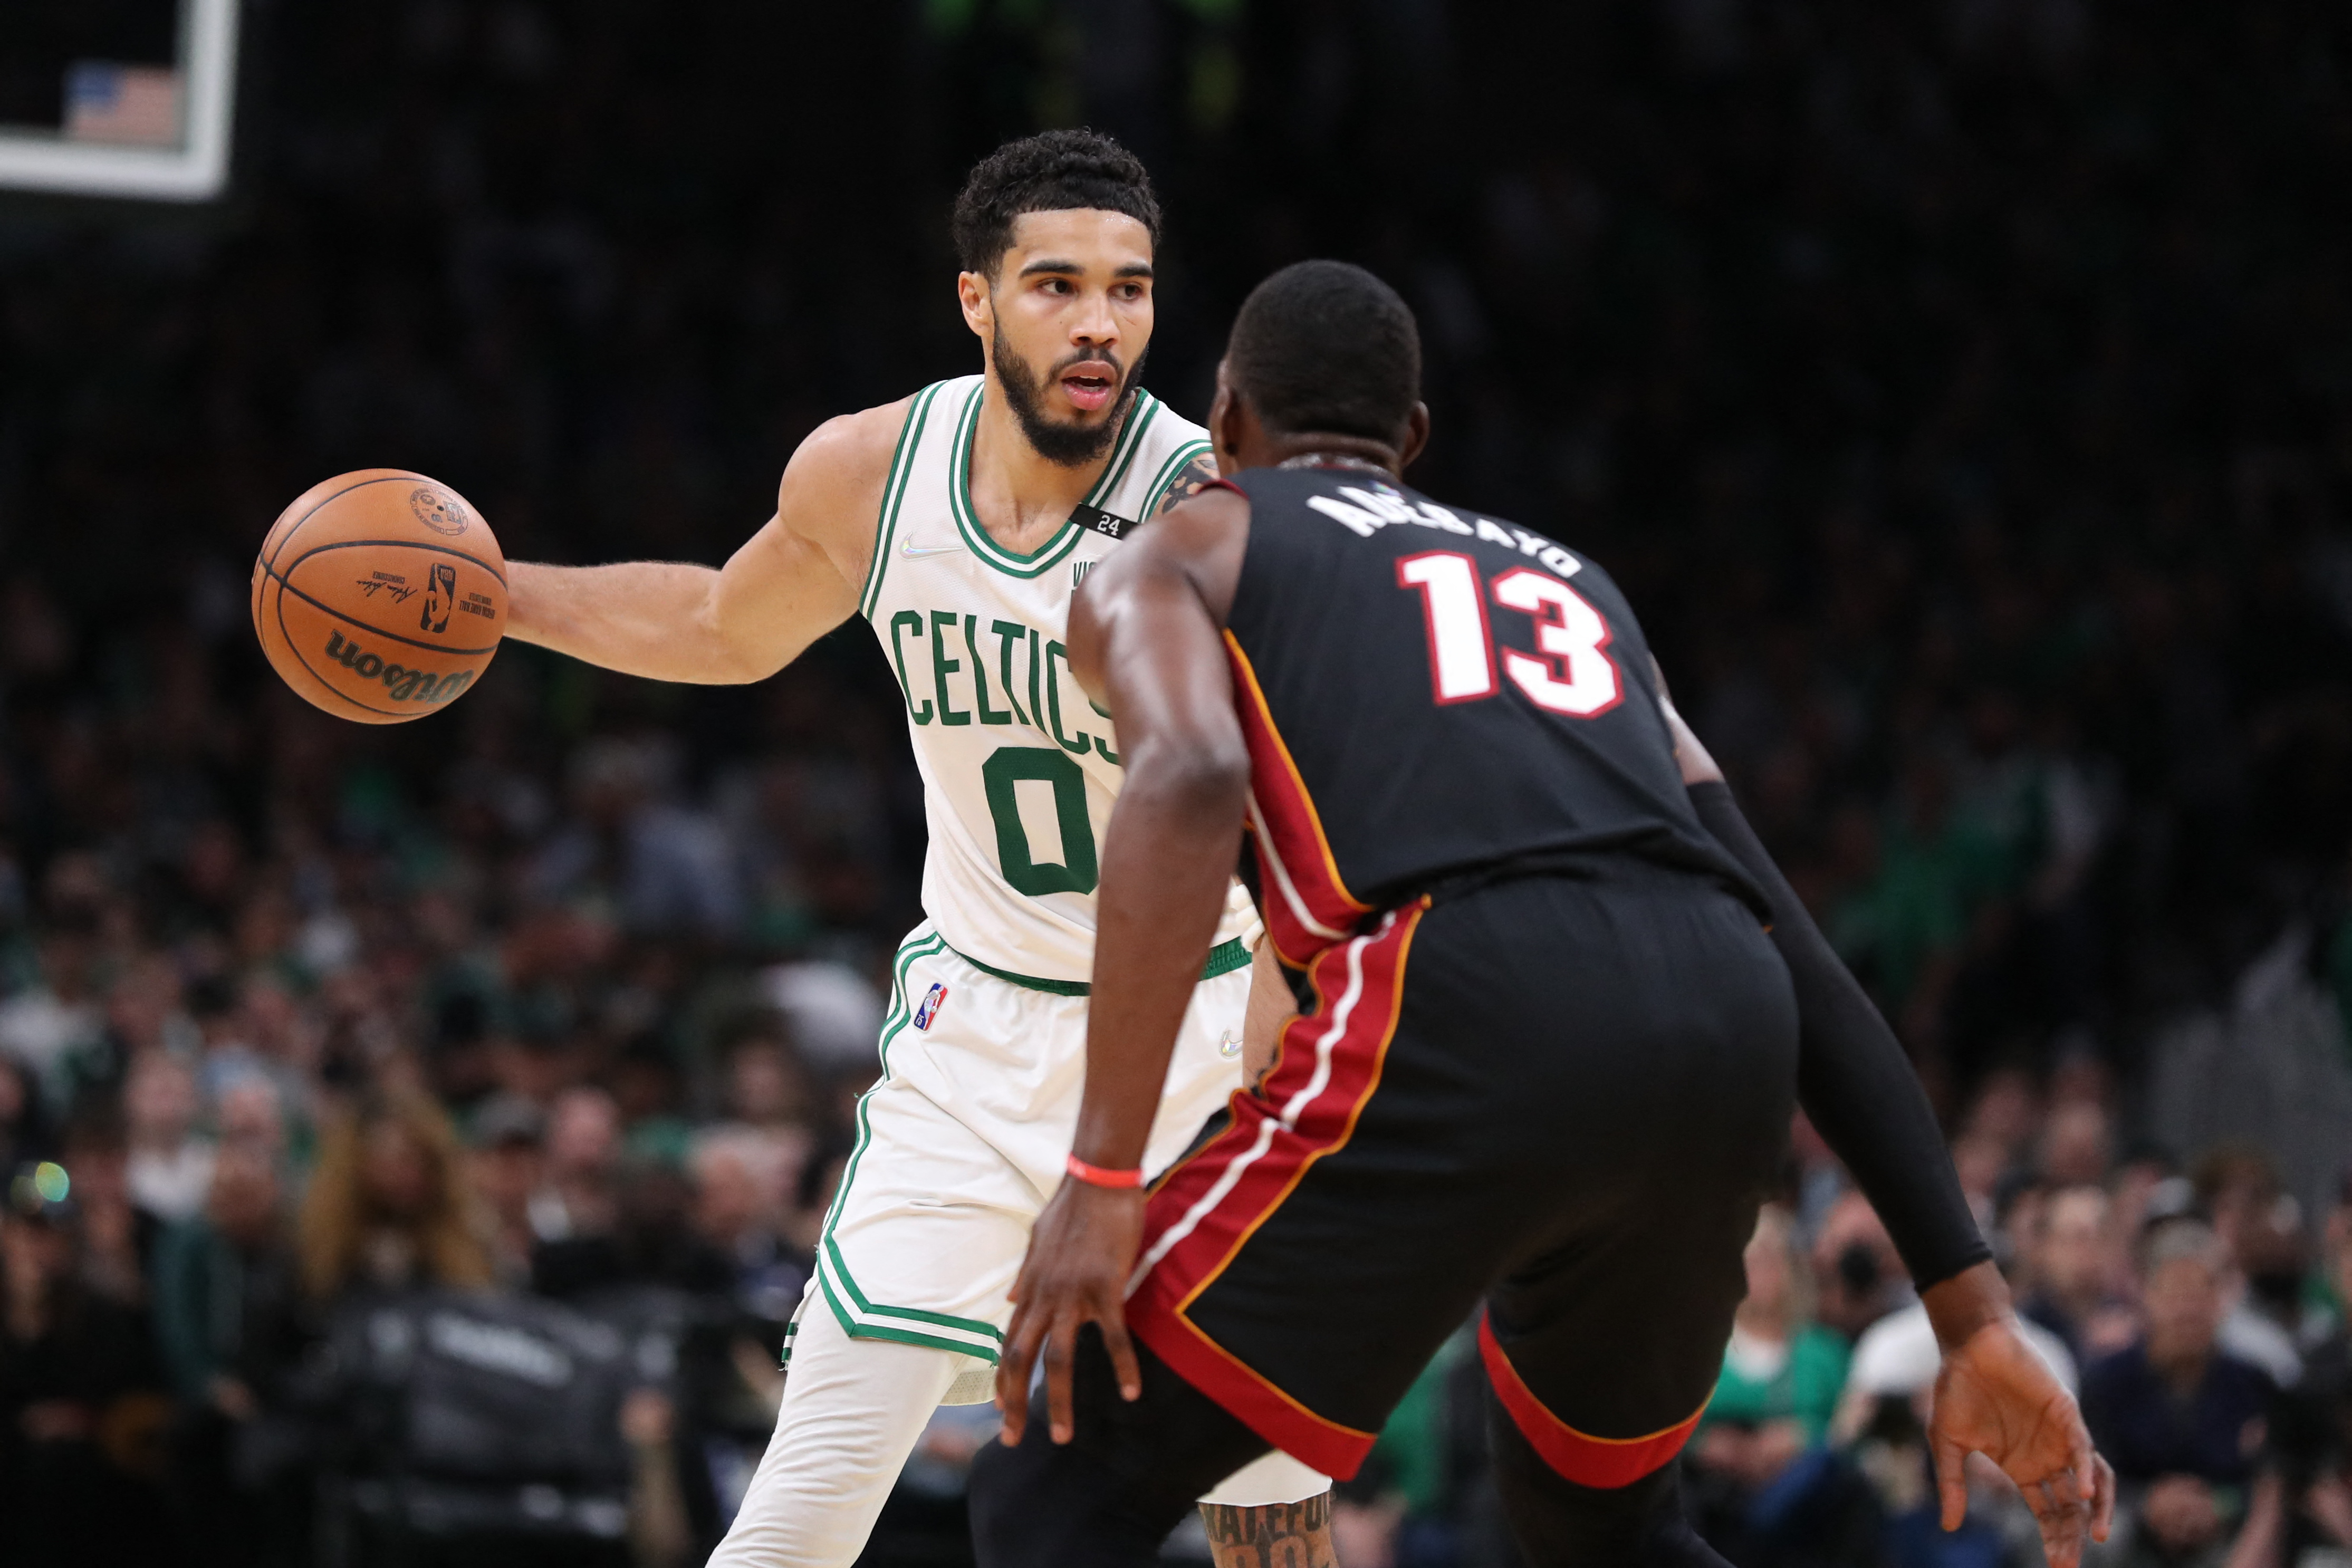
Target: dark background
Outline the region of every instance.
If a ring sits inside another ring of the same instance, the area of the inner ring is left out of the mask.
[[[345,726],[300,707],[266,671],[245,622],[246,571],[269,519],[319,478],[359,465],[418,468],[468,496],[520,559],[722,559],[765,518],[783,461],[815,423],[978,364],[955,308],[944,213],[965,168],[1003,137],[1090,122],[1144,155],[1171,212],[1148,382],[1197,419],[1231,310],[1267,269],[1311,255],[1354,258],[1397,284],[1421,314],[1435,436],[1414,483],[1575,544],[1624,583],[1677,692],[1794,879],[1896,1023],[1958,1136],[1991,1141],[1978,1196],[2036,1172],[2042,1122],[1980,1109],[2084,1096],[2108,1142],[2186,1165],[2215,1136],[2266,1132],[2165,1114],[2167,1031],[2233,1008],[2264,957],[2327,1018],[2311,1071],[2339,1083],[2352,800],[2352,11],[2294,0],[1675,0],[1539,5],[1464,0],[925,0],[821,6],[611,0],[256,0],[247,6],[232,193],[196,211],[20,196],[0,199],[0,989],[41,995],[43,931],[96,921],[114,967],[184,992],[278,959],[241,914],[272,901],[359,929],[381,1032],[308,1070],[320,1125],[388,1072],[415,1071],[461,1116],[495,1088],[541,1100],[652,1060],[673,1085],[660,1115],[708,1122],[727,1038],[703,1002],[777,959],[821,957],[876,978],[916,912],[921,810],[887,671],[854,625],[774,682],[745,691],[657,689],[512,647],[457,711],[391,732]],[[557,998],[556,1023],[497,1025],[556,1065],[540,1077],[450,1066],[478,1038],[418,987],[437,959],[415,901],[458,887],[465,951]],[[152,48],[129,9],[12,6],[0,34],[0,119],[53,119],[58,59]],[[632,892],[627,814],[658,810],[709,828],[730,869],[723,906],[683,915]],[[615,945],[547,978],[516,952],[536,921],[603,898]],[[2344,1147],[2326,1133],[2267,1147],[2313,1244]],[[52,1098],[57,1129],[100,1117],[150,1040],[110,1013],[110,1056]],[[593,795],[614,745],[654,758],[617,819]],[[305,1007],[341,1019],[330,976],[306,975]]]
[[[973,155],[1035,124],[1086,120],[1130,139],[1163,183],[1172,223],[1151,381],[1198,415],[1223,319],[1266,268],[1313,253],[1359,258],[1403,287],[1424,316],[1437,438],[1416,482],[1572,539],[1624,577],[1691,708],[1704,716],[1727,688],[1766,714],[1723,739],[1744,773],[1773,756],[1803,775],[1775,835],[1799,855],[1842,802],[1874,804],[1902,774],[1902,748],[1998,695],[2023,727],[2112,765],[2139,841],[2083,1000],[2114,1031],[2228,976],[2287,904],[2337,879],[2344,844],[2346,570],[2336,522],[2347,456],[2345,17],[2334,7],[1958,0],[1944,5],[1302,5],[1124,3],[827,6],[421,4],[252,9],[235,194],[213,212],[154,216],[20,201],[1,231],[8,304],[0,519],[7,560],[117,631],[233,571],[284,499],[342,467],[405,465],[445,477],[488,511],[512,555],[584,561],[640,553],[717,561],[757,525],[791,445],[824,414],[887,400],[973,361],[950,300],[943,207]],[[235,637],[221,678],[257,678]]]

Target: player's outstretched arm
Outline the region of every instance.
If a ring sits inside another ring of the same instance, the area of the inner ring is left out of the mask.
[[[2076,1568],[2084,1532],[2105,1541],[2114,1500],[2114,1474],[2094,1450],[2075,1402],[2023,1341],[2007,1289],[1974,1224],[1923,1089],[1892,1031],[1826,941],[1741,814],[1714,761],[1672,705],[1660,680],[1660,696],[1685,780],[1704,826],[1765,891],[1774,917],[1773,938],[1790,971],[1800,1007],[1800,1102],[1885,1222],[1920,1290],[1943,1353],[1930,1434],[1946,1530],[1958,1529],[1966,1513],[1966,1456],[1983,1452],[2017,1483],[2036,1517],[2052,1568]]]
[[[1098,1324],[1126,1397],[1140,1394],[1139,1371],[1124,1327],[1123,1299],[1143,1232],[1140,1167],[1177,1034],[1211,947],[1240,839],[1250,768],[1218,624],[1232,594],[1230,575],[1218,594],[1195,578],[1204,554],[1238,572],[1238,538],[1245,538],[1248,503],[1233,491],[1213,491],[1156,520],[1087,579],[1070,612],[1071,668],[1090,696],[1113,713],[1125,779],[1103,841],[1085,1084],[1071,1156],[1095,1171],[1129,1174],[1130,1186],[1066,1179],[1038,1218],[1012,1296],[1015,1303],[996,1383],[1007,1442],[1017,1443],[1027,1422],[1030,1370],[1042,1354],[1053,1438],[1072,1437],[1071,1355],[1081,1327]]]
[[[692,563],[642,561],[580,569],[516,561],[509,568],[510,611],[508,634],[615,671],[648,678],[694,684],[740,684],[766,678],[856,612],[892,450],[904,418],[903,403],[829,421],[801,444],[780,481],[776,513],[718,570]]]
[[[1915,1281],[1923,1291],[1990,1258],[1958,1180],[1933,1110],[1907,1057],[1880,1012],[1829,944],[1744,817],[1712,759],[1666,697],[1660,682],[1661,699],[1686,788],[1702,825],[1764,893],[1770,907],[1772,940],[1790,972],[1800,1021],[1799,1101],[1882,1218]]]

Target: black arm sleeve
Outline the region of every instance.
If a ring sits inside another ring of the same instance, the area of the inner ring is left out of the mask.
[[[1743,816],[1726,784],[1711,780],[1688,789],[1702,823],[1765,892],[1773,914],[1773,939],[1792,977],[1800,1018],[1799,1099],[1806,1113],[1882,1218],[1916,1286],[1923,1290],[1991,1257],[1960,1188],[1926,1092],[1889,1026],[1830,946]]]

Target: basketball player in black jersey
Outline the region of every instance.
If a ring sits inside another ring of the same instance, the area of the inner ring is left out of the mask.
[[[1339,1478],[1353,1474],[1396,1401],[1451,1331],[1476,1313],[1498,1477],[1515,1533],[1535,1564],[1717,1564],[1679,1510],[1675,1458],[1712,1389],[1743,1281],[1740,1257],[1800,1100],[1885,1217],[1921,1290],[1945,1353],[1930,1435],[1948,1527],[1965,1511],[1964,1457],[1984,1452],[2021,1486],[2059,1568],[2105,1531],[2113,1484],[2069,1396],[2025,1347],[1908,1062],[1749,831],[1661,688],[1637,622],[1604,572],[1545,537],[1414,494],[1397,477],[1425,440],[1417,335],[1403,302],[1360,268],[1308,262],[1262,284],[1236,319],[1210,423],[1226,483],[1166,515],[1090,577],[1071,614],[1073,669],[1116,716],[1127,782],[1104,841],[1087,1088],[1069,1175],[1034,1229],[999,1380],[1007,1438],[975,1465],[972,1511],[982,1568],[1140,1566],[1205,1486],[1274,1445]],[[1171,1044],[1209,944],[1244,815],[1267,928],[1301,1001],[1273,1066],[1146,1195],[1138,1166]],[[1030,1420],[1029,1375],[1042,1349],[1045,1419]]]

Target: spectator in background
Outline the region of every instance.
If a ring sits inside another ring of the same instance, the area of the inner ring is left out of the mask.
[[[2105,1107],[2096,1100],[2076,1098],[2054,1103],[2040,1134],[2037,1165],[2041,1179],[2054,1186],[2095,1185],[2104,1179],[2113,1162],[2111,1121]]]
[[[2224,1315],[2219,1331],[2221,1345],[2236,1357],[2259,1364],[2281,1387],[2291,1386],[2301,1375],[2301,1358],[2294,1326],[2304,1266],[2299,1208],[2268,1157],[2256,1149],[2228,1145],[2207,1153],[2197,1164],[2189,1183],[2195,1210],[2209,1217],[2220,1247]]]
[[[163,1561],[173,1549],[163,1494],[152,1479],[164,1469],[163,1427],[168,1412],[147,1326],[134,1307],[89,1288],[76,1269],[75,1212],[65,1187],[49,1173],[18,1172],[11,1181],[0,1216],[0,1547],[11,1563],[46,1568]]]
[[[127,1307],[143,1307],[147,1300],[147,1267],[163,1221],[136,1203],[130,1186],[128,1153],[121,1125],[102,1103],[89,1105],[68,1128],[61,1161],[71,1176],[80,1276],[90,1290]]]
[[[29,1070],[12,1058],[0,1053],[0,1171],[15,1171],[19,1166],[49,1158],[55,1153],[49,1121],[37,1082]]]
[[[1911,1299],[1907,1280],[1885,1228],[1865,1198],[1849,1190],[1830,1207],[1814,1236],[1811,1261],[1818,1290],[1815,1311],[1818,1321],[1852,1341],[1879,1319]]]
[[[542,1183],[531,1201],[530,1211],[534,1232],[541,1242],[565,1241],[607,1234],[617,1218],[613,1178],[621,1150],[621,1124],[617,1103],[601,1088],[582,1084],[557,1094],[549,1115]]]
[[[2283,1490],[2284,1565],[2298,1568],[2328,1551],[2352,1554],[2352,1326],[2339,1314],[2333,1330],[2305,1358],[2303,1378],[2280,1406],[2273,1437]],[[2347,1178],[2329,1229],[2329,1284],[2338,1302],[2352,1302],[2352,1178]]]
[[[1737,1312],[1719,1380],[1696,1431],[1686,1464],[1706,1539],[1743,1567],[1844,1563],[1875,1543],[1877,1513],[1853,1470],[1823,1446],[1843,1385],[1849,1352],[1842,1337],[1811,1321],[1811,1288],[1788,1210],[1768,1204],[1744,1255],[1748,1291]]]
[[[493,1279],[488,1252],[474,1228],[472,1203],[454,1132],[446,1114],[432,1102],[409,1094],[373,1095],[328,1126],[300,1217],[299,1238],[300,1273],[307,1296],[320,1307],[329,1307],[357,1289],[394,1290],[418,1286],[479,1287]]]
[[[2159,1221],[2142,1241],[2146,1333],[2138,1343],[2093,1364],[2084,1376],[2081,1403],[2094,1439],[2118,1475],[2118,1559],[2133,1568],[2254,1561],[2279,1522],[2279,1488],[2261,1476],[2265,1426],[2277,1389],[2265,1371],[2219,1346],[2226,1260],[2215,1231],[2201,1219],[2185,1217]],[[2233,1560],[2232,1549],[2242,1544],[2250,1557]]]
[[[484,1202],[488,1222],[488,1243],[495,1274],[501,1284],[524,1289],[530,1281],[532,1252],[537,1239],[531,1215],[532,1201],[543,1180],[543,1116],[534,1103],[520,1095],[503,1093],[492,1096],[473,1115],[468,1166],[473,1187]]]
[[[722,1131],[704,1134],[695,1145],[689,1166],[694,1184],[693,1224],[703,1239],[732,1270],[732,1298],[740,1310],[779,1324],[789,1320],[814,1268],[814,1257],[785,1245],[777,1229],[784,1188],[782,1166],[772,1146],[755,1137]]]
[[[736,1278],[731,1260],[713,1247],[692,1221],[692,1190],[683,1171],[663,1160],[633,1155],[614,1171],[613,1221],[604,1228],[541,1243],[533,1252],[532,1284],[539,1294],[584,1302],[603,1293],[651,1285],[717,1300],[726,1300]]]
[[[154,1265],[154,1321],[164,1365],[181,1402],[178,1471],[193,1547],[221,1568],[297,1563],[305,1541],[302,1479],[308,1446],[301,1427],[287,1409],[307,1336],[282,1183],[272,1152],[246,1140],[225,1145],[213,1169],[205,1213],[166,1228],[159,1240]]]
[[[729,1124],[751,1134],[769,1150],[766,1157],[773,1163],[777,1195],[789,1194],[795,1186],[815,1147],[818,1110],[809,1072],[787,1038],[762,1029],[735,1042],[726,1056],[725,1109]]]
[[[160,1050],[142,1052],[131,1063],[122,1092],[128,1149],[127,1176],[134,1203],[166,1223],[191,1219],[203,1209],[214,1162],[214,1146],[195,1130],[200,1107],[195,1075],[184,1061]]]
[[[86,1059],[98,1050],[104,1035],[105,1015],[93,981],[99,956],[95,916],[86,909],[71,907],[53,912],[38,929],[37,979],[0,1004],[0,1054],[11,1057],[32,1073],[50,1113],[60,1117],[70,1108],[73,1088]]]
[[[2105,1189],[2092,1182],[2061,1186],[2046,1195],[2040,1205],[2026,1246],[2032,1288],[2019,1306],[2022,1316],[2058,1338],[2078,1367],[2126,1347],[2137,1328],[2129,1302],[2111,1291],[2113,1242],[2109,1228],[2111,1205]]]
[[[283,1100],[277,1081],[258,1071],[246,1071],[228,1078],[215,1097],[214,1116],[220,1148],[244,1147],[280,1163],[290,1157],[289,1134]]]

